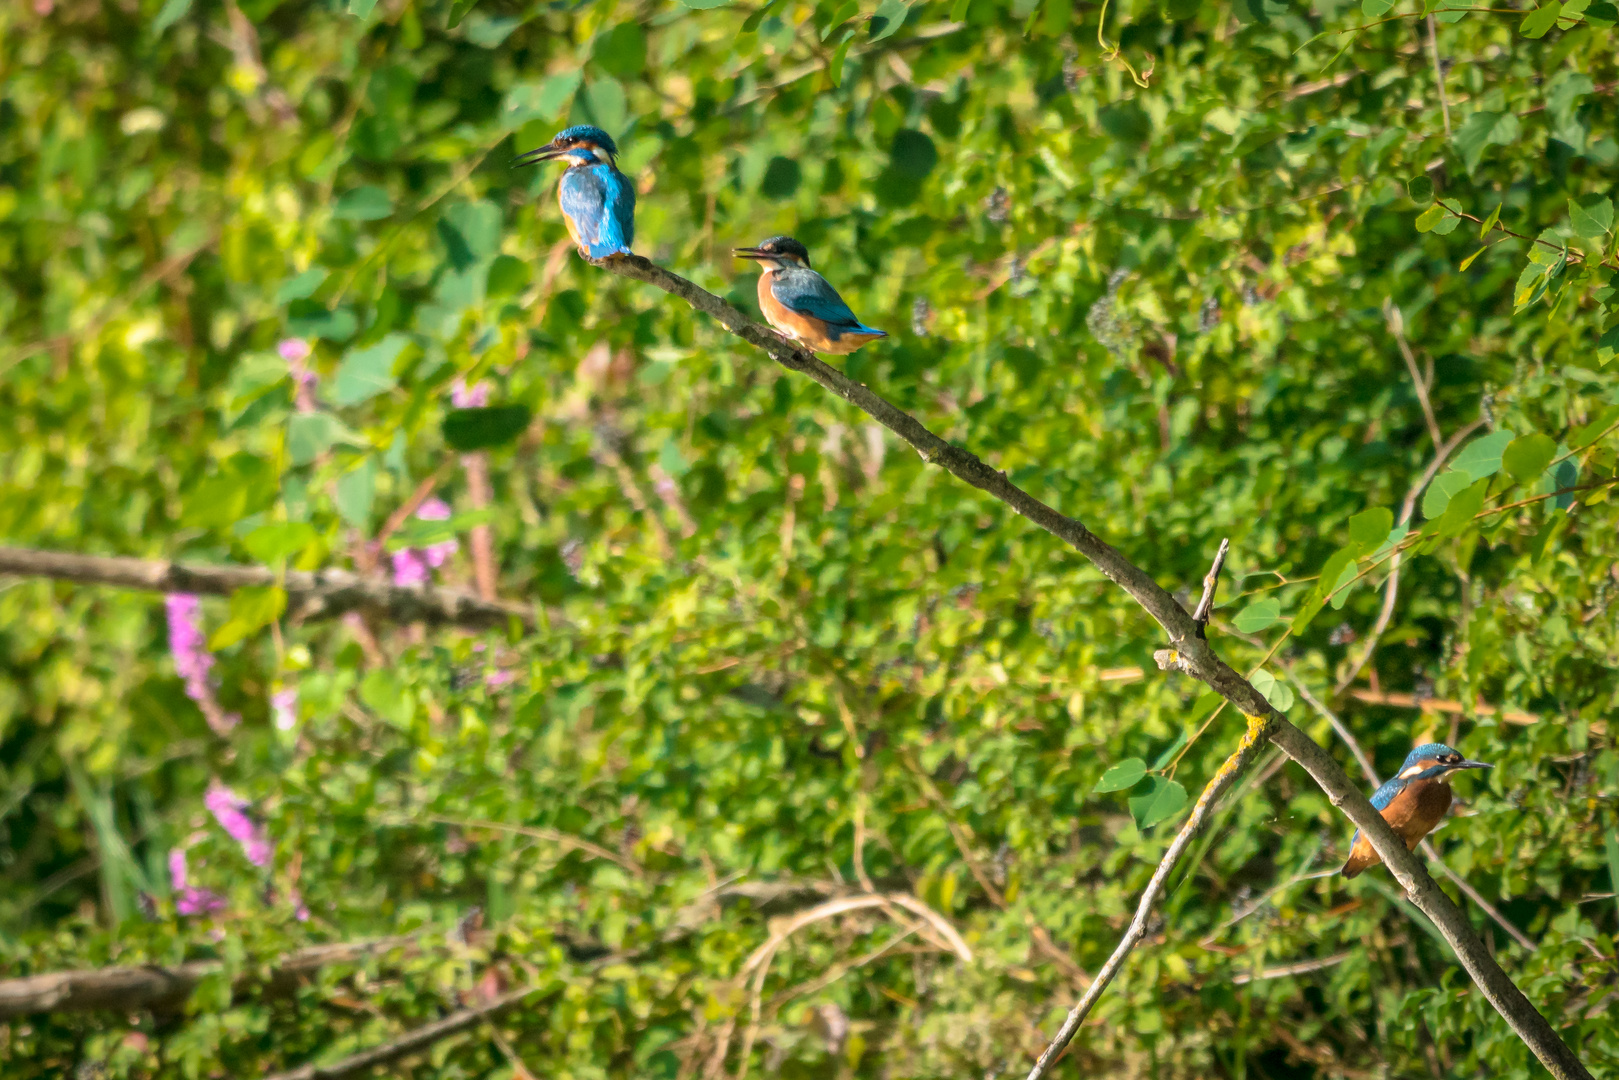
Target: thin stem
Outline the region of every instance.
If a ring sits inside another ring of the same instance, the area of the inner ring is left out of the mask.
[[[1207,822],[1216,801],[1257,758],[1265,745],[1272,720],[1262,716],[1250,716],[1247,729],[1236,750],[1204,788],[1190,816],[1164,855],[1142,895],[1132,922],[1112,954],[1079,1001],[1068,1014],[1058,1032],[1028,1074],[1027,1080],[1038,1080],[1047,1074],[1144,935],[1153,909],[1171,873],[1183,854]]]
[[[1442,109],[1445,134],[1448,141],[1451,137],[1452,130],[1444,79],[1444,74],[1439,55],[1437,37],[1437,20],[1431,12],[1427,17],[1430,51],[1432,58],[1438,94]]]

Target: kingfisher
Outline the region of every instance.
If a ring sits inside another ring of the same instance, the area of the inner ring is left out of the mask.
[[[1369,798],[1372,804],[1412,851],[1439,822],[1452,804],[1449,775],[1460,770],[1494,768],[1490,764],[1465,759],[1459,752],[1444,744],[1428,743],[1417,747],[1410,752],[1397,775],[1381,785]],[[1350,855],[1341,872],[1347,879],[1382,861],[1367,839],[1357,830],[1352,841]]]
[[[563,158],[569,163],[558,184],[558,199],[569,232],[584,258],[597,260],[630,252],[634,234],[635,193],[632,182],[615,167],[618,150],[613,139],[604,131],[591,125],[576,125],[560,132],[547,144],[522,154],[513,162],[517,167]]]
[[[791,237],[779,236],[767,239],[755,247],[734,249],[735,256],[760,262],[764,268],[758,282],[758,301],[765,319],[784,336],[818,353],[845,355],[878,338],[887,337],[886,332],[864,325],[827,281],[811,268],[807,247]]]

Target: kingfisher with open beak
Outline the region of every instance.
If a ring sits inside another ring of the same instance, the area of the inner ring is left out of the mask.
[[[832,286],[810,267],[809,255],[804,245],[791,237],[777,236],[766,240],[755,247],[734,249],[735,256],[760,262],[764,269],[758,281],[758,302],[766,321],[786,337],[818,353],[846,355],[873,340],[887,336],[886,332],[864,325]]]
[[[569,163],[558,184],[558,199],[569,232],[583,257],[593,261],[630,252],[634,236],[635,192],[631,181],[616,169],[617,148],[612,138],[596,126],[580,125],[564,129],[547,144],[520,155],[513,164],[523,166],[564,158]]]
[[[1451,805],[1452,793],[1449,783],[1450,774],[1463,770],[1493,768],[1491,764],[1467,760],[1457,751],[1443,744],[1428,743],[1411,750],[1397,775],[1380,786],[1370,798],[1372,804],[1412,851],[1436,827]],[[1383,861],[1358,829],[1352,839],[1350,855],[1341,872],[1347,879]]]

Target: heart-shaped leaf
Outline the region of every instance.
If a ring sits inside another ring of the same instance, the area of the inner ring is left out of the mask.
[[[1133,757],[1124,760],[1111,767],[1105,772],[1092,790],[1097,793],[1102,793],[1125,790],[1134,786],[1146,775],[1146,765],[1143,759]]]

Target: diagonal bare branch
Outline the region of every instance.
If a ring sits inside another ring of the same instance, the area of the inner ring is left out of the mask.
[[[1250,718],[1250,732],[1256,744],[1268,738],[1305,769],[1328,796],[1368,838],[1415,905],[1435,923],[1485,997],[1558,1080],[1590,1080],[1590,1073],[1494,960],[1464,914],[1428,875],[1425,868],[1327,752],[1282,716],[1198,634],[1196,621],[1156,581],[1083,525],[1035,498],[965,449],[951,445],[885,399],[745,316],[724,300],[640,256],[614,256],[597,264],[613,274],[654,285],[716,319],[730,332],[762,350],[785,369],[803,373],[900,436],[924,459],[992,496],[1080,551],[1106,576],[1130,594],[1165,630],[1173,647],[1155,654],[1162,668],[1180,671],[1201,680]],[[1234,780],[1254,759],[1239,749],[1209,784]],[[1201,796],[1199,806],[1214,802],[1223,787]],[[1110,964],[1121,965],[1129,950],[1123,943]],[[1158,872],[1166,877],[1174,862],[1168,855]],[[1028,1080],[1038,1080],[1045,1070],[1038,1064]],[[1062,1050],[1055,1045],[1041,1060],[1047,1060]]]

